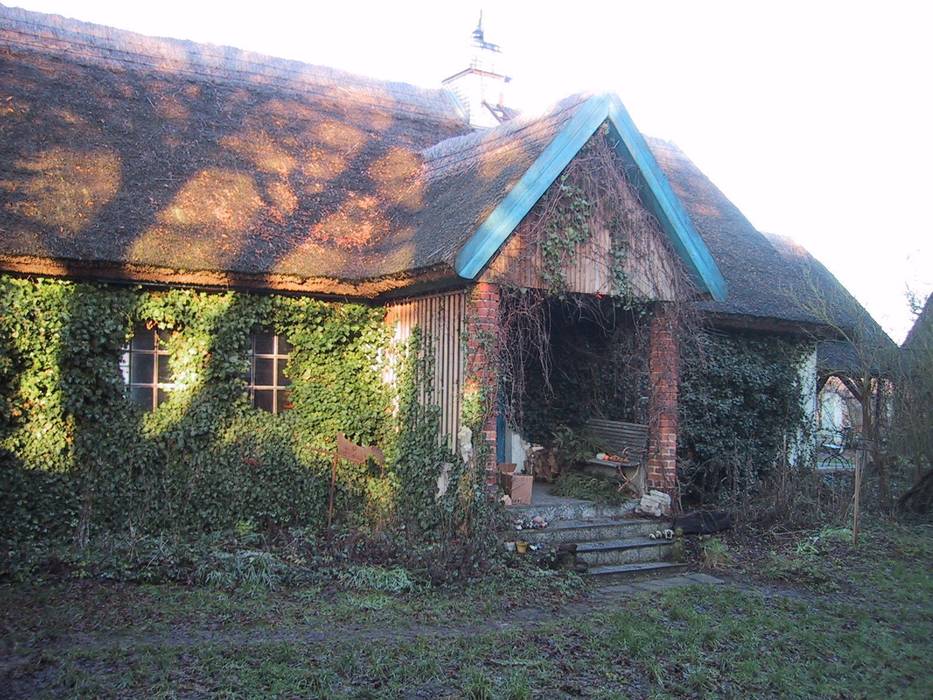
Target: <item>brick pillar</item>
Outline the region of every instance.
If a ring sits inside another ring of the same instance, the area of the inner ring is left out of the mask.
[[[467,391],[482,390],[485,394],[488,410],[482,430],[482,441],[486,449],[486,463],[487,483],[494,485],[496,481],[496,415],[498,380],[495,351],[499,338],[499,313],[500,295],[498,286],[487,282],[478,282],[470,291],[466,310],[467,342],[466,383]]]
[[[649,369],[650,383],[649,406],[649,447],[647,465],[647,487],[669,493],[676,503],[677,490],[676,455],[677,446],[679,365],[678,343],[670,311],[666,306],[658,304],[650,323],[649,332]]]

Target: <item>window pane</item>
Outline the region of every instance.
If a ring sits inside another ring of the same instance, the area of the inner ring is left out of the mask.
[[[131,400],[141,405],[147,410],[151,410],[152,406],[152,389],[149,387],[132,387],[130,393]]]
[[[283,358],[279,358],[277,361],[277,386],[281,387],[284,386],[289,386],[291,382],[285,375],[285,370],[287,363],[287,359]]]
[[[273,411],[274,394],[273,390],[254,390],[254,405],[258,408],[271,412]]]
[[[154,335],[152,331],[147,329],[144,323],[137,323],[134,327],[133,335],[131,343],[131,349],[138,350],[150,350],[154,349]]]
[[[159,329],[156,334],[157,339],[159,348],[166,348],[171,335],[171,331],[162,329]]]
[[[283,336],[278,336],[279,343],[278,346],[278,354],[283,355],[289,354],[292,350],[292,346],[290,342]]]
[[[125,384],[129,384],[129,367],[130,361],[129,356],[129,352],[124,350],[124,351],[121,355],[119,363],[119,370]]]
[[[154,356],[152,354],[135,352],[131,354],[130,362],[131,374],[131,383],[153,384],[153,360]]]
[[[274,350],[274,338],[273,334],[266,332],[257,332],[254,337],[254,346],[256,354],[273,354]]]
[[[168,392],[159,388],[157,396],[157,405],[161,405],[168,400]]]
[[[272,386],[274,377],[273,362],[273,358],[265,358],[255,357],[254,379],[253,384],[256,386]]]
[[[293,407],[290,399],[290,391],[286,390],[279,390],[276,395],[277,411],[280,413]]]
[[[169,364],[169,355],[158,355],[158,381],[161,383],[169,383],[172,381],[171,376],[171,372]]]

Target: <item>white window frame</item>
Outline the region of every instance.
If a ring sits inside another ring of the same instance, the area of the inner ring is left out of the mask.
[[[160,329],[155,324],[144,322],[140,322],[134,325],[133,335],[124,347],[119,365],[127,390],[128,397],[146,410],[152,411],[169,399],[167,393],[176,388],[177,384],[173,380],[167,381],[161,381],[159,376],[160,358],[164,358],[171,375],[171,369],[168,350],[165,346],[168,331]],[[134,374],[133,369],[134,359],[142,356],[152,356],[152,372],[148,382],[133,381]],[[152,335],[152,349],[133,348],[133,342],[142,333]],[[136,400],[133,395],[135,390],[146,389],[150,394],[150,401],[144,403]]]

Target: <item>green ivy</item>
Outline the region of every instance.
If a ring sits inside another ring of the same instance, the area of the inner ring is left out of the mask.
[[[552,293],[558,294],[566,291],[567,284],[564,274],[564,267],[575,255],[579,247],[589,241],[592,236],[591,222],[593,217],[594,203],[588,199],[582,186],[576,182],[568,171],[561,175],[556,184],[557,191],[553,210],[544,223],[542,240],[540,244],[543,264],[542,277],[547,289]]]
[[[333,304],[308,298],[180,290],[162,291],[38,279],[0,278],[0,507],[4,514],[0,537],[5,544],[40,538],[68,537],[93,529],[204,531],[226,528],[247,520],[265,527],[300,525],[320,529],[326,521],[332,447],[338,430],[358,443],[381,445],[392,458],[385,475],[374,467],[339,464],[336,513],[346,522],[385,521],[401,514],[429,528],[439,455],[435,421],[413,419],[413,403],[405,400],[399,413],[392,410],[399,400],[382,379],[381,370],[389,344],[383,309],[354,304]],[[176,388],[156,411],[146,412],[127,398],[118,362],[135,322],[150,321],[171,332],[168,348]],[[286,371],[292,382],[292,409],[277,416],[251,407],[245,386],[252,330],[271,326],[294,346]]]
[[[728,334],[706,332],[698,336],[696,345],[684,346],[679,398],[681,418],[679,439],[682,461],[687,467],[682,477],[692,486],[704,493],[712,493],[731,486],[746,487],[765,474],[780,460],[786,445],[794,440],[804,419],[799,369],[806,352],[813,348],[808,343],[774,335],[732,332]]]
[[[400,457],[393,454],[393,461],[397,464],[396,473],[401,496],[398,501],[400,517],[421,532],[430,532],[441,524],[441,509],[435,506],[438,477],[444,464],[451,465],[451,490],[455,489],[462,470],[460,460],[451,455],[438,440],[440,425],[440,409],[434,405],[423,405],[418,395],[423,391],[430,391],[430,379],[433,375],[433,357],[424,351],[426,347],[419,329],[415,329],[410,338],[399,375],[400,398],[399,415],[400,434],[395,446]]]

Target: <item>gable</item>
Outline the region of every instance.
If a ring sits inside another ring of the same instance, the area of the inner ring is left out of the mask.
[[[645,205],[655,216],[673,248],[681,258],[700,290],[709,293],[715,300],[724,300],[726,292],[725,282],[712,257],[647,146],[619,99],[611,94],[589,98],[577,111],[504,199],[463,246],[456,259],[455,268],[462,277],[472,279],[478,276],[538,200],[601,125],[606,121],[617,152],[625,163],[627,176],[637,190]]]
[[[531,289],[594,295],[619,295],[642,299],[670,301],[689,297],[693,291],[683,272],[683,266],[669,244],[654,215],[648,211],[628,177],[610,139],[608,124],[604,123],[577,154],[517,227],[494,257],[483,274],[483,280]]]

